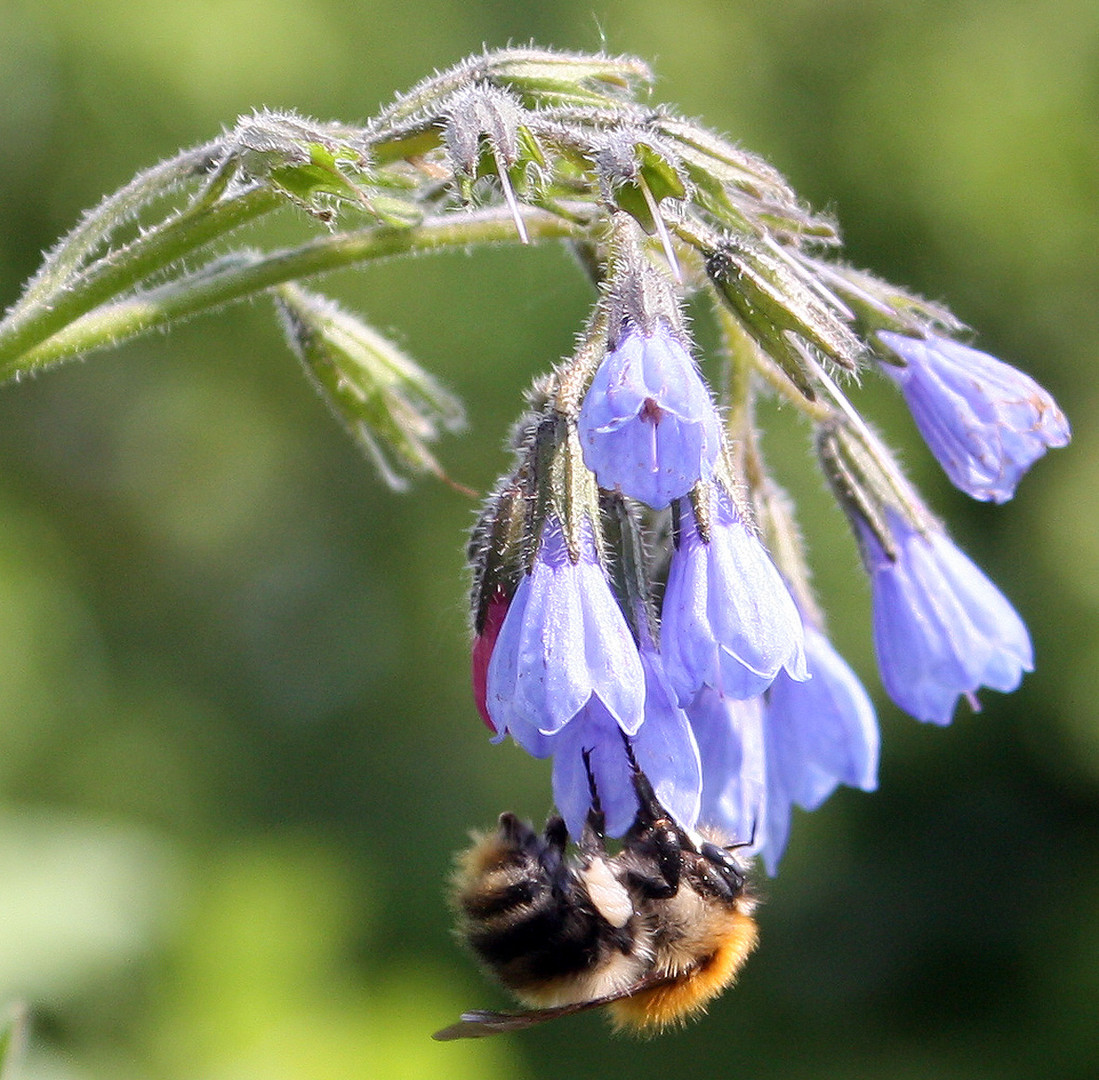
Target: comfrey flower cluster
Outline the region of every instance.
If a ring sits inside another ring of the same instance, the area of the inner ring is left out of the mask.
[[[840,783],[868,790],[876,786],[879,735],[873,705],[857,676],[831,645],[812,594],[789,502],[765,472],[741,401],[723,418],[696,364],[671,275],[656,268],[635,225],[618,219],[604,294],[576,356],[538,386],[516,439],[517,467],[502,480],[475,529],[470,555],[475,569],[473,675],[477,704],[488,727],[538,757],[552,757],[554,799],[573,836],[580,835],[596,790],[612,836],[624,833],[636,814],[627,744],[661,800],[683,826],[711,825],[754,846],[773,873],[787,842],[792,805],[814,810]],[[979,687],[1011,691],[1034,662],[1026,628],[1008,601],[951,541],[808,347],[798,342],[806,384],[832,394],[837,404],[816,413],[818,458],[854,529],[872,585],[874,636],[884,688],[898,705],[920,720],[948,724],[962,695],[975,707]],[[977,498],[1008,498],[1022,473],[1046,447],[1067,442],[1068,427],[1049,396],[1024,375],[947,337],[879,333],[882,367],[905,388],[921,428],[954,482]],[[763,349],[741,336],[731,340],[758,365]]]
[[[144,172],[88,214],[55,248],[0,323],[0,377],[9,378],[267,290],[274,298],[290,343],[317,389],[395,487],[407,472],[442,472],[426,444],[462,420],[459,405],[389,339],[295,280],[381,257],[487,243],[567,240],[595,284],[599,299],[574,355],[536,385],[514,438],[515,462],[489,499],[471,540],[474,692],[487,725],[536,756],[553,758],[554,800],[576,838],[597,795],[612,836],[628,829],[637,806],[630,754],[684,829],[708,824],[760,851],[773,871],[787,841],[791,805],[816,808],[838,784],[874,788],[879,738],[872,704],[857,677],[830,644],[789,501],[771,477],[759,449],[753,405],[763,391],[779,396],[811,424],[816,459],[849,520],[871,582],[874,639],[885,692],[916,719],[946,725],[963,697],[975,708],[980,687],[1011,691],[1034,662],[1027,630],[1007,600],[950,539],[840,387],[844,378],[875,370],[897,383],[928,446],[959,489],[978,499],[1003,503],[1039,455],[1069,441],[1069,425],[1049,395],[1025,375],[960,340],[963,327],[946,311],[840,262],[836,224],[808,210],[773,167],[699,125],[647,100],[651,72],[637,58],[563,54],[532,48],[486,52],[426,80],[360,127],[258,111],[215,139]],[[290,205],[331,230],[294,248],[225,250],[221,241],[239,226]],[[721,399],[706,382],[680,305],[689,297],[713,317],[722,346],[707,362]]]

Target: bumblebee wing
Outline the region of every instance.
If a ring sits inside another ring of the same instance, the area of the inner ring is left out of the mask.
[[[563,1017],[601,1007],[632,996],[642,991],[666,984],[672,980],[666,977],[647,976],[618,992],[579,1002],[574,1002],[553,1007],[516,1012],[500,1012],[488,1010],[475,1010],[463,1013],[459,1022],[434,1033],[432,1038],[438,1041],[450,1041],[465,1038],[478,1038],[501,1033],[521,1030]]]
[[[496,1034],[520,1030],[561,1017],[596,1007],[604,1003],[603,998],[549,1008],[515,1012],[499,1012],[488,1010],[475,1010],[463,1013],[459,1022],[434,1033],[432,1038],[438,1041],[450,1041],[465,1038],[478,1038]]]

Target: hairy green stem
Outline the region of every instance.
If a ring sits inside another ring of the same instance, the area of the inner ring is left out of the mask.
[[[211,206],[201,206],[197,214],[186,209],[159,227],[112,251],[64,284],[64,288],[47,302],[21,308],[20,314],[0,325],[0,380],[37,365],[27,365],[23,359],[54,335],[112,298],[130,292],[151,275],[166,268],[197,249],[227,234],[246,222],[275,209],[285,201],[278,193],[268,188],[252,188],[237,196]]]
[[[516,237],[514,220],[506,207],[478,213],[453,213],[406,230],[381,226],[324,236],[298,246],[266,254],[239,252],[190,275],[87,313],[0,365],[0,379],[9,378],[106,345],[112,345],[158,327],[236,301],[275,285],[368,261],[409,253],[512,240]],[[522,212],[530,240],[570,237],[576,226],[554,215],[529,208]]]
[[[186,181],[202,174],[209,165],[220,144],[214,142],[183,151],[174,157],[142,172],[116,193],[106,198],[94,209],[86,213],[78,225],[49,252],[41,267],[9,313],[8,318],[19,317],[34,305],[48,301],[51,294],[61,290],[69,278],[76,274],[98,246],[118,228],[155,200],[171,193]]]

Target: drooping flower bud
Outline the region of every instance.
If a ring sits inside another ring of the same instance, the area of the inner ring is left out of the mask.
[[[578,423],[585,461],[603,488],[619,491],[658,510],[687,494],[700,479],[710,480],[720,448],[720,427],[715,407],[685,345],[667,322],[659,318],[648,332],[629,321],[621,327],[616,343],[597,371],[583,403]]]
[[[487,53],[483,59],[485,75],[496,84],[509,87],[540,105],[583,106],[611,106],[621,104],[624,97],[653,82],[653,74],[649,66],[635,57],[600,54],[581,54],[529,48],[501,50]]]
[[[883,685],[894,702],[916,719],[939,724],[950,724],[958,698],[965,695],[976,709],[976,691],[983,686],[1003,692],[1016,689],[1024,672],[1033,670],[1033,651],[1027,629],[1011,604],[978,567],[938,527],[919,528],[894,510],[885,515],[890,531],[890,552],[885,548],[874,531],[863,522],[858,528],[872,590],[874,642]]]
[[[730,237],[707,255],[707,271],[716,288],[764,351],[783,367],[798,386],[806,387],[810,380],[797,349],[786,334],[793,334],[843,368],[855,370],[864,348],[842,318],[846,308],[820,282],[811,283],[810,271],[798,261],[797,254],[743,237]]]
[[[959,697],[965,695],[976,709],[976,691],[983,686],[1002,691],[1015,690],[1024,671],[1033,670],[1033,651],[1025,625],[1008,601],[975,564],[954,545],[882,448],[841,428],[823,435],[818,446],[824,471],[853,527],[871,583],[873,634],[882,683],[895,703],[921,721],[949,724]]]
[[[274,292],[289,343],[324,400],[374,462],[382,478],[396,491],[407,487],[406,473],[432,472],[442,477],[442,470],[426,446],[444,430],[457,430],[465,423],[461,404],[394,344],[330,300],[292,284],[284,284]]]
[[[709,392],[689,353],[689,342],[672,283],[649,263],[640,246],[637,227],[622,214],[616,216],[615,246],[603,321],[593,326],[607,325],[607,349],[596,357],[597,364],[579,409],[578,429],[585,462],[603,489],[620,492],[658,510],[688,493],[700,479],[710,479],[721,450],[720,422]]]
[[[626,734],[633,735],[642,722],[644,707],[643,671],[635,642],[603,569],[590,520],[580,524],[576,557],[570,551],[564,523],[552,514],[545,521],[531,570],[519,583],[496,641],[487,673],[487,711],[497,732],[508,732],[531,753],[542,757],[548,752],[546,738],[555,735],[592,703],[603,709]]]

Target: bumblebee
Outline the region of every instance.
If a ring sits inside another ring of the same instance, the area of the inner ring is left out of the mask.
[[[606,1006],[614,1027],[646,1034],[695,1016],[733,981],[757,941],[753,897],[746,882],[746,865],[733,846],[688,834],[668,814],[630,755],[639,810],[617,853],[607,851],[597,793],[574,855],[566,852],[568,833],[561,817],[551,816],[541,834],[509,812],[501,815],[496,832],[475,838],[475,844],[458,859],[454,896],[459,932],[480,960],[530,1010],[512,1013],[473,1010],[433,1036],[443,1041],[517,1030],[573,1013]]]

